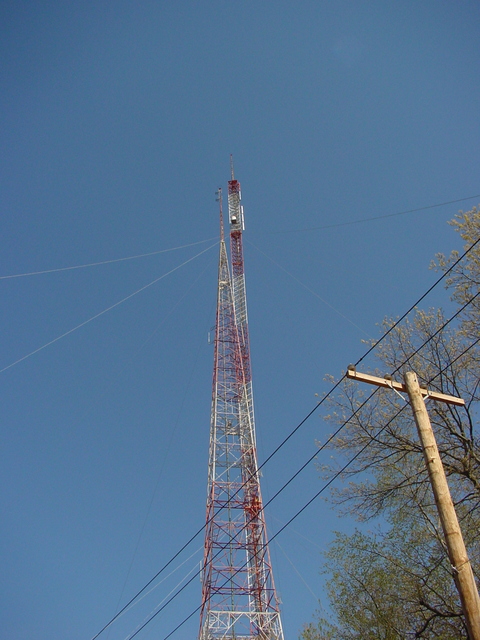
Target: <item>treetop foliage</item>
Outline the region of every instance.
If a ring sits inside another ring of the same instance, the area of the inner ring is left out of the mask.
[[[419,441],[410,408],[402,398],[391,390],[367,387],[346,379],[331,403],[331,411],[327,419],[334,429],[346,423],[333,443],[335,466],[322,467],[322,474],[328,478],[354,456],[358,456],[343,474],[343,485],[333,493],[332,500],[341,511],[353,514],[361,521],[380,521],[383,525],[374,533],[357,530],[352,536],[338,534],[325,556],[324,571],[329,577],[327,585],[334,621],[328,621],[319,614],[315,623],[306,626],[302,634],[303,640],[382,640],[414,638],[464,640],[468,637]],[[394,319],[386,318],[382,325],[384,333],[392,329],[374,349],[379,367],[371,373],[381,376],[390,373],[399,381],[407,371],[415,371],[420,381],[430,389],[464,398],[466,405],[461,407],[430,401],[427,406],[474,573],[480,572],[480,448],[477,419],[480,397],[480,211],[476,208],[460,213],[451,223],[471,251],[450,271],[446,284],[457,309],[455,320],[449,321],[441,309],[416,309],[407,320],[396,326]],[[438,254],[433,267],[445,272],[460,256],[455,250],[449,257]]]

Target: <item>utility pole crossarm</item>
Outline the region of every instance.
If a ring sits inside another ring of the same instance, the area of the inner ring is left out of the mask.
[[[347,373],[348,378],[384,387],[406,392],[408,395],[418,433],[444,536],[449,559],[453,572],[453,576],[459,595],[470,640],[480,640],[480,600],[474,575],[468,557],[455,509],[451,496],[442,462],[425,404],[426,397],[452,404],[463,406],[465,403],[463,399],[436,392],[430,392],[420,387],[415,372],[405,372],[405,384],[394,381],[388,377],[383,378],[356,372],[355,365],[349,365]]]
[[[346,375],[348,378],[386,388],[390,388],[407,393],[407,389],[405,384],[395,381],[387,376],[383,378],[364,373],[357,372],[353,365],[349,365]],[[430,391],[425,388],[420,388],[421,393],[424,398],[428,398],[449,404],[453,404],[459,406],[464,406],[465,402],[464,399],[434,391]]]

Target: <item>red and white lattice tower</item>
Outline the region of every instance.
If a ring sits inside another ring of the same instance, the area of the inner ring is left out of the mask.
[[[260,487],[256,448],[242,242],[243,212],[239,182],[234,178],[232,165],[232,174],[228,186],[228,201],[232,271],[231,279],[224,234],[221,190],[219,190],[220,214],[220,245],[212,402],[205,541],[202,581],[202,601],[199,640],[233,639],[266,640],[283,640],[283,633],[269,554]]]

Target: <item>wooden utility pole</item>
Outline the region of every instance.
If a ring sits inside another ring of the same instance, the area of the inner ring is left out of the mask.
[[[357,372],[351,364],[347,372],[347,377],[379,386],[405,391],[409,397],[415,420],[444,535],[449,558],[452,568],[455,582],[460,598],[467,626],[468,633],[471,640],[480,640],[480,601],[477,588],[450,493],[445,473],[423,397],[429,397],[433,399],[451,404],[461,405],[465,404],[463,399],[431,391],[420,387],[416,374],[412,372],[405,373],[405,385],[387,378],[381,378]]]

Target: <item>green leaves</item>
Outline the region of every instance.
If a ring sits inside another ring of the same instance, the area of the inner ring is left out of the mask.
[[[318,616],[317,623],[306,626],[302,635],[303,640],[381,640],[416,638],[459,640],[468,638],[443,540],[422,454],[410,410],[393,391],[381,389],[362,407],[369,391],[348,380],[333,401],[329,418],[333,428],[349,421],[333,445],[335,465],[321,470],[326,477],[368,445],[345,473],[343,486],[332,495],[337,508],[355,514],[360,521],[381,518],[383,528],[375,533],[358,531],[350,536],[338,533],[326,555],[323,570],[329,574],[328,588],[331,608],[337,619],[333,622]],[[474,210],[460,214],[452,223],[471,251],[452,271],[447,282],[459,312],[455,322],[449,322],[440,309],[417,310],[405,321],[390,332],[375,350],[379,365],[376,375],[391,373],[399,380],[407,370],[415,371],[420,381],[432,389],[465,398],[466,409],[429,401],[429,414],[474,572],[480,571],[480,511],[480,452],[477,421],[480,379],[480,241],[480,211]],[[453,252],[449,259],[438,255],[436,268],[446,270],[459,256]],[[386,318],[382,326],[385,332],[394,326],[394,320]]]

